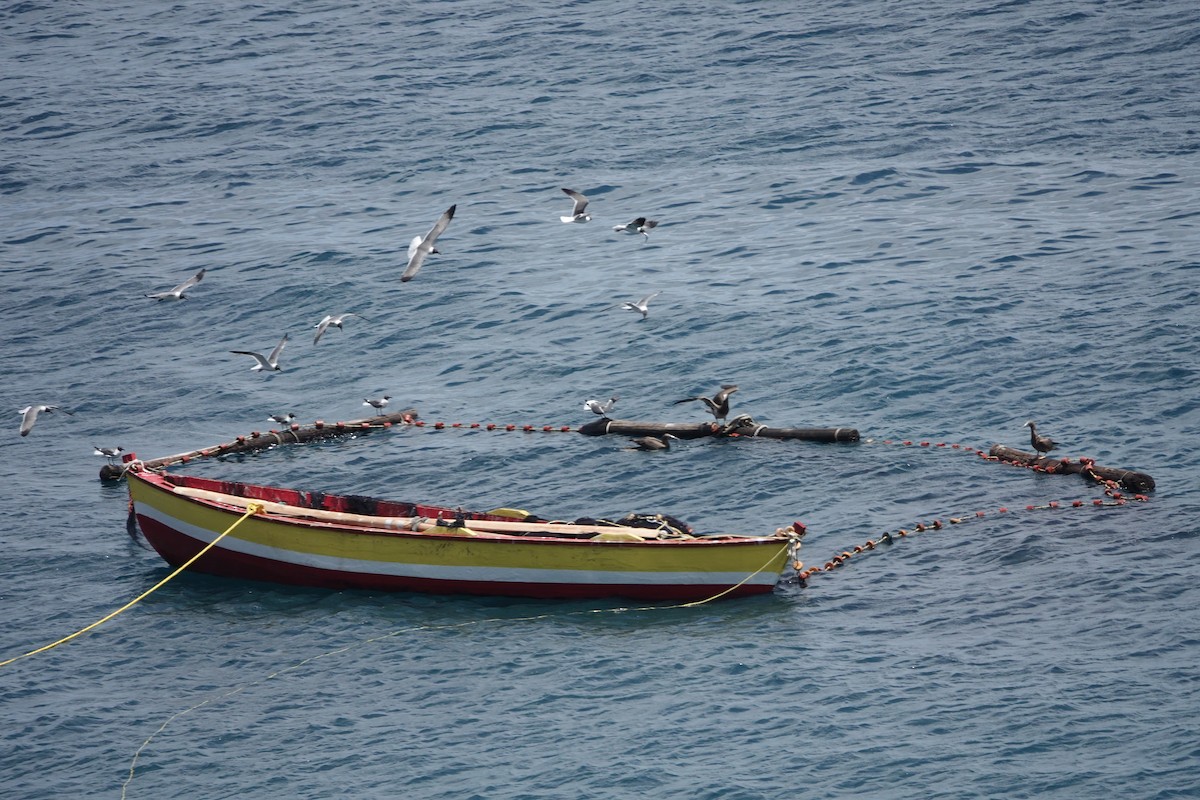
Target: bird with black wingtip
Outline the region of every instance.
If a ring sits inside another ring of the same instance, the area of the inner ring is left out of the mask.
[[[675,405],[693,401],[702,401],[716,420],[725,420],[730,410],[730,404],[729,399],[730,395],[737,391],[739,387],[733,384],[723,384],[720,390],[711,398],[704,396],[697,396],[685,398],[674,402]]]

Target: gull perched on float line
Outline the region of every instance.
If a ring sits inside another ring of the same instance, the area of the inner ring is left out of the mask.
[[[1052,450],[1057,449],[1058,443],[1054,441],[1049,437],[1044,435],[1039,435],[1036,430],[1036,424],[1032,419],[1023,426],[1030,428],[1031,445],[1038,453],[1038,459],[1041,459],[1047,453]]]
[[[583,223],[591,220],[591,216],[585,210],[589,202],[588,198],[582,194],[574,190],[565,188],[560,189],[574,201],[573,209],[570,216],[560,216],[560,221],[564,223],[571,223],[576,222]]]
[[[612,227],[615,232],[621,232],[640,233],[648,240],[649,236],[648,232],[659,224],[657,220],[648,219],[644,217],[639,217],[630,222]]]
[[[346,312],[338,315],[327,315],[318,323],[314,327],[318,330],[312,343],[316,344],[324,334],[329,327],[335,327],[344,331],[343,324],[346,317],[352,316],[361,318],[368,322],[370,321],[358,314],[351,312]]]
[[[636,302],[631,302],[627,301],[607,308],[618,308],[638,312],[642,314],[642,320],[646,319],[648,315],[648,305],[649,301],[661,294],[661,291],[656,291],[642,298]]]
[[[613,408],[620,396],[614,395],[607,401],[602,402],[594,399],[587,400],[584,405],[584,410],[589,410],[598,415],[604,416],[608,414]]]
[[[713,415],[715,419],[723,420],[727,417],[730,407],[729,396],[739,390],[737,385],[728,384],[721,386],[721,390],[711,398],[704,396],[691,397],[676,401],[672,404],[679,404],[692,401],[702,401]]]
[[[380,398],[371,399],[371,398],[364,399],[363,405],[374,407],[379,414],[384,414],[383,410],[388,404],[391,398],[391,395],[385,395]]]
[[[194,275],[169,291],[158,293],[146,294],[145,296],[159,301],[168,300],[177,300],[188,299],[184,293],[193,286],[200,282],[206,274],[206,269],[202,268]]]
[[[441,253],[435,246],[436,240],[445,230],[455,214],[456,205],[452,205],[441,216],[425,236],[417,236],[412,239],[408,249],[408,264],[400,280],[406,282],[412,279],[421,268],[427,256],[432,253]]]
[[[94,449],[94,455],[107,457],[106,458],[110,464],[125,450],[122,446],[112,447],[102,447],[96,446]]]
[[[251,367],[251,371],[282,371],[278,364],[280,355],[290,336],[286,333],[269,355],[265,357],[260,353],[249,351],[229,351],[232,353],[246,355],[253,357],[257,363]]]
[[[43,412],[48,413],[56,411],[61,411],[69,415],[73,415],[73,412],[51,405],[31,405],[17,411],[17,413],[22,414],[22,420],[19,432],[22,437],[27,436],[36,422],[38,415]]]

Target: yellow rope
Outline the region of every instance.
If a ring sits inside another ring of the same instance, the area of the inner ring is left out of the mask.
[[[137,765],[143,753],[157,736],[178,718],[241,693],[247,689],[302,667],[314,661],[347,652],[357,647],[397,637],[408,632],[444,630],[478,625],[490,622],[525,622],[579,614],[666,610],[698,606],[719,598],[738,588],[766,569],[780,555],[778,551],[764,564],[737,584],[703,600],[667,606],[621,607],[606,609],[591,609],[572,612],[565,614],[551,613],[513,618],[494,618],[436,625],[419,625],[396,630],[308,657],[283,668],[278,669],[263,677],[241,685],[216,696],[210,697],[168,716],[141,744],[133,754],[128,773],[121,790],[121,800],[125,800],[128,789],[136,774]],[[784,552],[795,543],[790,539],[779,552]]]
[[[6,666],[14,662],[33,655],[50,650],[96,628],[132,607],[174,578],[207,552],[242,523],[246,519],[262,509],[260,505],[251,503],[244,514],[211,542],[155,585],[122,607],[82,629],[52,643],[15,657],[0,662],[0,667]]]
[[[780,551],[775,554],[765,563],[761,567],[733,586],[729,587],[715,595],[702,600],[681,604],[673,607],[684,608],[702,605],[724,596],[740,587],[770,566],[780,555],[788,550],[792,543],[788,542]]]

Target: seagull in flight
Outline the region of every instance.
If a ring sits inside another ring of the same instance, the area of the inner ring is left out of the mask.
[[[19,433],[22,437],[27,436],[32,429],[40,413],[50,413],[56,411],[61,411],[69,415],[73,415],[73,412],[51,405],[32,405],[19,410],[17,413],[22,414],[22,420]]]
[[[594,399],[590,399],[584,403],[584,410],[589,410],[598,415],[603,416],[607,415],[613,408],[620,396],[614,395],[607,401],[602,402]]]
[[[286,333],[268,356],[264,357],[261,353],[250,351],[229,351],[232,353],[246,355],[253,357],[257,363],[251,367],[251,371],[282,371],[278,364],[280,355],[290,336]]]
[[[648,303],[654,298],[661,294],[661,291],[657,291],[642,298],[636,302],[631,302],[627,301],[607,308],[620,308],[641,313],[643,321],[647,318],[648,312]]]
[[[585,210],[589,202],[588,198],[582,194],[574,190],[566,188],[560,189],[573,200],[574,204],[572,212],[570,216],[560,216],[561,222],[566,223],[578,222],[581,223],[591,221],[591,216]]]
[[[268,421],[273,421],[285,426],[289,426],[297,416],[294,413],[290,412],[286,414],[281,414],[271,415],[268,417]]]
[[[348,312],[336,315],[327,315],[314,327],[318,330],[312,343],[316,344],[324,334],[328,328],[333,327],[344,330],[343,323],[346,317],[352,316],[361,318],[368,322],[370,321],[358,314],[351,312]]]
[[[201,281],[206,273],[206,269],[202,268],[194,275],[169,291],[158,293],[146,294],[145,296],[159,301],[168,300],[178,300],[187,299],[186,291]]]
[[[363,405],[375,407],[379,414],[383,414],[383,410],[388,404],[391,398],[391,395],[385,395],[380,398],[371,399],[371,398],[364,399]]]
[[[654,228],[659,224],[657,220],[648,219],[644,217],[639,217],[630,222],[612,227],[615,232],[620,232],[641,233],[648,241],[649,235],[649,230]]]
[[[738,385],[725,384],[717,394],[711,398],[704,396],[687,397],[672,404],[679,404],[692,401],[702,401],[713,415],[715,419],[725,420],[730,409],[729,396],[738,390]]]
[[[425,236],[416,236],[410,243],[408,250],[408,264],[400,280],[406,282],[411,280],[421,268],[427,256],[432,253],[441,253],[435,246],[436,240],[445,230],[455,214],[456,205],[452,205],[441,216]]]

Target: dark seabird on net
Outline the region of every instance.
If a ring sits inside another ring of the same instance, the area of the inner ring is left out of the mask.
[[[1039,458],[1052,450],[1057,449],[1059,445],[1048,436],[1037,434],[1036,425],[1034,421],[1030,420],[1023,426],[1030,428],[1031,446],[1040,454]]]

